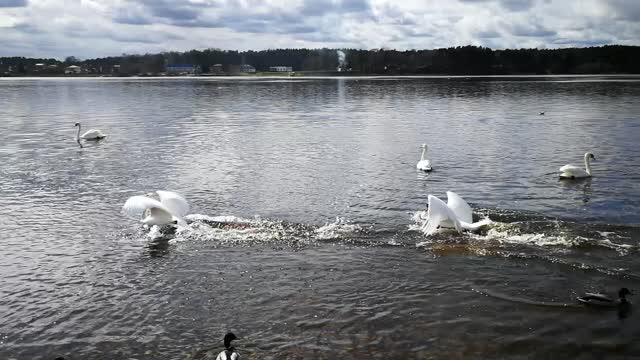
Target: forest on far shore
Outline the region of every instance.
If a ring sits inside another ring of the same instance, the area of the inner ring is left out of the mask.
[[[0,57],[0,76],[51,75],[63,75],[66,67],[73,65],[80,67],[84,74],[122,76],[145,75],[161,75],[166,73],[167,67],[176,64],[192,66],[202,73],[232,74],[244,71],[242,65],[250,65],[258,72],[268,72],[272,66],[291,67],[294,72],[315,74],[320,73],[360,75],[466,75],[591,74],[640,74],[640,46],[607,45],[596,47],[551,49],[516,49],[494,50],[484,47],[466,46],[427,50],[398,50],[378,49],[370,50],[348,49],[281,49],[254,51],[243,51],[212,49],[137,55],[126,55],[82,60],[70,55],[65,60],[16,57]]]

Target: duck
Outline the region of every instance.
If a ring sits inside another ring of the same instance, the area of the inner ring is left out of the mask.
[[[586,152],[584,155],[584,159],[585,169],[572,165],[566,165],[560,168],[559,171],[560,172],[559,177],[562,179],[572,179],[585,178],[592,177],[591,166],[590,162],[593,160],[595,161],[595,156],[590,152]]]
[[[427,153],[428,148],[427,144],[423,144],[421,145],[422,151],[421,158],[419,162],[417,163],[416,167],[418,170],[425,171],[432,171],[432,168],[429,160],[425,158]]]
[[[618,299],[614,299],[613,297],[603,294],[599,293],[586,293],[582,296],[577,298],[578,301],[586,305],[598,306],[603,307],[617,307],[621,306],[630,305],[630,301],[626,299],[626,295],[632,295],[632,292],[627,289],[628,288],[622,287],[618,292]]]
[[[223,342],[224,341],[225,350],[219,353],[216,360],[240,360],[240,355],[231,344],[231,341],[238,339],[234,333],[230,332],[225,335]]]

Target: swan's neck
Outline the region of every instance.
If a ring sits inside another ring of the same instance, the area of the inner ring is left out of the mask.
[[[490,219],[486,218],[474,223],[467,223],[463,221],[460,221],[460,224],[463,229],[471,231],[477,231],[483,226],[492,224],[492,222]]]
[[[77,128],[76,140],[79,141],[80,139],[81,125],[79,124]]]
[[[425,147],[427,146],[423,147],[421,157],[421,161],[424,160],[425,160],[426,155],[427,151],[427,147]]]
[[[584,159],[586,171],[589,175],[590,176],[592,175],[591,171],[591,167],[590,162],[591,160],[589,155],[587,154],[586,153]]]

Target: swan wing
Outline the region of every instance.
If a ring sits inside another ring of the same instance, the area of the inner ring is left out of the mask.
[[[439,226],[443,225],[447,222],[451,222],[457,231],[461,232],[461,226],[454,212],[442,200],[432,195],[428,195],[428,204],[427,219],[422,228],[423,233],[428,236],[436,232]]]
[[[161,208],[153,207],[146,210],[145,213],[145,218],[141,221],[145,224],[150,225],[165,225],[173,223],[177,219],[170,213]]]
[[[168,208],[173,215],[181,218],[185,216],[189,211],[189,205],[187,201],[180,195],[174,192],[157,190],[156,192],[160,198],[160,202],[167,208]]]
[[[422,160],[417,163],[417,169],[422,170],[428,171],[432,169],[431,166],[430,161],[428,160]]]
[[[589,175],[586,171],[585,169],[576,166],[570,165],[565,165],[559,169],[560,171],[560,177],[588,177]]]
[[[572,165],[564,165],[566,166],[562,166],[559,170],[561,172],[570,172],[576,170],[582,170],[582,169],[576,166]]]
[[[81,138],[86,139],[92,139],[105,137],[107,135],[105,135],[99,130],[93,129],[91,129],[87,131],[81,136]]]
[[[447,205],[461,222],[473,223],[472,210],[468,203],[455,193],[451,191],[447,191],[447,195],[448,199]]]
[[[172,212],[160,202],[152,198],[145,196],[139,196],[130,197],[123,206],[122,211],[125,215],[131,218],[136,220],[140,220],[147,216],[148,216],[147,209],[158,209],[170,214]]]

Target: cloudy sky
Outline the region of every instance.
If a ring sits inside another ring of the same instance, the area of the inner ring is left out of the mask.
[[[640,45],[640,0],[244,0],[0,0],[0,56],[63,57],[72,55],[83,58],[123,54],[211,48],[247,50],[252,49],[307,47],[425,49],[471,44],[499,48],[539,47],[546,48],[616,44]]]

